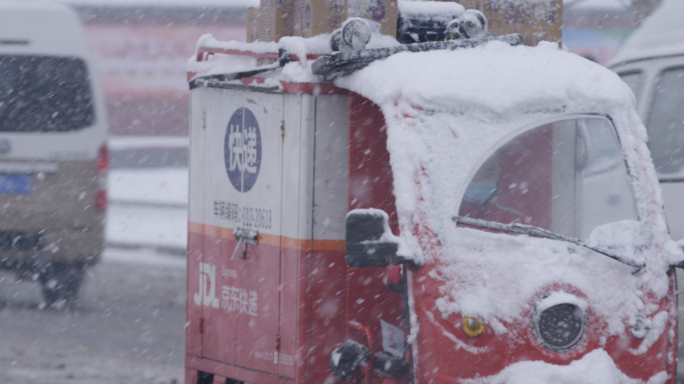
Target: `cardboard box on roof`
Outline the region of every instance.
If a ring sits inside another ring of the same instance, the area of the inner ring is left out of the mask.
[[[293,30],[294,6],[294,0],[261,0],[259,8],[255,13],[255,20],[256,22],[254,39],[265,42],[277,41],[284,36],[293,36]],[[249,28],[248,30],[248,38],[249,36]]]
[[[516,1],[508,0],[454,0],[468,9],[477,9],[483,12],[488,21],[490,35],[501,35],[513,33],[518,33],[522,35],[526,45],[536,45],[540,41],[560,42],[562,37],[561,31],[562,17],[562,0],[520,0]]]
[[[248,42],[252,42],[256,40],[256,30],[257,24],[256,19],[258,11],[260,5],[259,2],[251,2],[248,4],[247,13],[246,40]]]
[[[396,36],[398,11],[396,0],[294,0],[295,9],[294,20],[294,34],[303,37],[312,37],[324,33],[330,33],[339,28],[346,19],[352,17],[360,17],[374,22],[382,34]]]

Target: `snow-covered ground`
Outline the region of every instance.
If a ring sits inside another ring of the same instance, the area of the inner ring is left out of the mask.
[[[149,168],[147,169],[114,169],[109,171],[109,192],[111,201],[118,204],[125,203],[138,203],[156,205],[168,205],[182,207],[187,205],[188,187],[188,168]]]
[[[187,226],[187,187],[188,179],[187,168],[158,169],[112,169],[109,174],[109,188],[110,202],[107,218],[106,236],[108,244],[116,246],[128,246],[137,245],[176,250],[182,250],[186,248]]]
[[[167,168],[110,168],[108,180],[109,206],[107,214],[106,240],[110,248],[130,248],[139,247],[170,251],[176,254],[183,253],[186,247],[187,235],[187,217],[188,171],[187,167],[171,167]],[[147,148],[187,148],[187,138],[150,137],[134,138],[113,137],[109,142],[110,152],[120,151],[135,150],[143,151]],[[110,257],[114,254],[109,249],[104,258]]]

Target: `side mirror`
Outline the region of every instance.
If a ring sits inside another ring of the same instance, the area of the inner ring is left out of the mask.
[[[684,239],[676,240],[677,246],[682,252],[681,256],[680,254],[680,259],[676,261],[670,263],[670,268],[675,268],[684,269]]]
[[[348,212],[346,219],[346,249],[345,260],[349,267],[380,267],[390,265],[390,256],[396,255],[398,248],[398,243],[392,239],[395,237],[390,233],[388,222],[388,215],[384,211],[376,209],[358,209]]]

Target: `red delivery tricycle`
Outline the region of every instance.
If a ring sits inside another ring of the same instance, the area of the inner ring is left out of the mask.
[[[673,268],[681,263],[682,251],[668,234],[656,175],[645,142],[646,136],[627,86],[609,70],[546,42],[529,48],[515,35],[406,44],[374,44],[372,32],[368,45],[331,53],[326,37],[282,39],[279,43],[220,42],[207,35],[200,39],[196,58],[190,64],[191,104],[186,383],[595,383],[674,383],[676,361],[676,284]],[[356,19],[344,37],[363,38],[365,26]]]

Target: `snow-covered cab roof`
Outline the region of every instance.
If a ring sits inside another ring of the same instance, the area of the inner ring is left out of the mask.
[[[354,91],[381,105],[403,99],[416,107],[458,110],[478,109],[504,117],[523,111],[536,112],[551,111],[608,113],[612,108],[632,108],[633,99],[626,86],[615,74],[599,65],[574,54],[560,50],[556,43],[541,43],[539,47],[514,46],[498,41],[492,41],[482,46],[457,50],[439,50],[417,53],[405,52],[371,63],[368,67],[336,81],[337,85]]]
[[[402,233],[410,233],[412,222],[407,222],[422,203],[430,222],[428,226],[437,233],[454,226],[452,216],[458,211],[464,191],[475,172],[495,151],[515,137],[535,127],[567,119],[609,116],[617,132],[629,169],[641,169],[633,176],[650,186],[657,183],[645,143],[646,134],[634,108],[634,97],[625,83],[612,71],[580,56],[561,50],[555,43],[543,43],[536,47],[512,46],[500,41],[491,41],[483,45],[464,49],[398,53],[381,60],[377,60],[352,74],[336,79],[335,84],[368,98],[381,108],[387,124],[388,146],[394,177],[394,193]],[[649,217],[645,212],[641,219],[652,222],[665,233],[662,214]],[[644,196],[637,195],[640,214],[644,212]],[[423,179],[420,192],[416,187],[416,178]],[[648,201],[653,206],[659,206],[659,201]],[[657,200],[660,196],[647,197]]]

